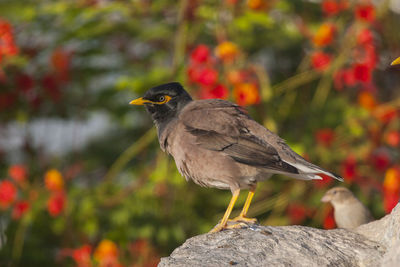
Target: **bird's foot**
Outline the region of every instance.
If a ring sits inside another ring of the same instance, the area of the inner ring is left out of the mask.
[[[248,227],[248,224],[245,222],[232,223],[234,222],[233,220],[229,220],[227,224],[225,225],[223,225],[219,224],[214,227],[209,233],[214,233],[222,231],[226,229],[239,229]]]
[[[255,224],[257,223],[257,219],[255,218],[248,218],[242,215],[240,215],[230,220],[227,221],[238,222],[242,222],[250,224]]]

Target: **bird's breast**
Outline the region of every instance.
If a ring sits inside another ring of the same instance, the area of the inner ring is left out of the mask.
[[[235,162],[232,158],[220,151],[209,150],[201,147],[196,144],[196,138],[182,128],[177,128],[173,133],[168,136],[166,150],[174,159],[177,167],[182,176],[187,180],[191,179],[198,185],[206,187],[213,187],[221,189],[234,189],[238,188],[247,189],[256,183],[256,179],[257,173],[253,170],[254,168]]]

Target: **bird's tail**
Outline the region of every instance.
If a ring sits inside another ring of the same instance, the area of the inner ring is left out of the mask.
[[[328,171],[320,167],[315,165],[308,162],[305,163],[307,164],[299,163],[288,163],[294,167],[298,170],[298,174],[286,174],[292,177],[298,179],[309,180],[318,179],[316,180],[321,180],[323,179],[322,174],[338,180],[343,181],[342,177],[334,173]]]

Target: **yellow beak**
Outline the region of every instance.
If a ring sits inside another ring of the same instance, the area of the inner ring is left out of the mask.
[[[400,64],[400,57],[396,59],[391,63],[391,66],[398,65]]]
[[[133,100],[128,104],[135,105],[144,105],[148,103],[153,103],[152,101],[144,99],[141,97],[139,98],[138,98],[134,100]]]

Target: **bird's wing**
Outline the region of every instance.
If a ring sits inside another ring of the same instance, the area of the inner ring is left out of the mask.
[[[184,124],[186,131],[195,137],[196,145],[209,150],[218,151],[229,156],[234,160],[240,163],[286,173],[299,174],[297,168],[287,163],[281,159],[276,149],[266,141],[251,133],[244,125],[244,120],[251,120],[241,107],[229,102],[221,100],[203,100],[193,104],[183,111],[180,115],[180,121]]]

